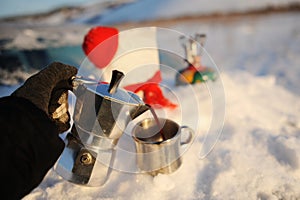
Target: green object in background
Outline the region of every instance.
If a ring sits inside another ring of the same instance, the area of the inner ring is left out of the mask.
[[[192,83],[192,84],[197,83],[205,82],[209,80],[215,81],[217,77],[216,76],[215,72],[212,69],[208,68],[203,71],[199,71],[195,72],[194,77]]]
[[[193,72],[193,70],[189,70],[188,68],[185,69],[178,72],[180,73],[177,73],[175,78],[176,82],[175,84],[178,86],[182,85],[191,84],[201,83],[209,81],[214,81],[217,79],[217,75],[215,71],[211,68],[205,68],[205,69],[201,71],[197,71]],[[191,79],[188,78],[192,75]],[[189,72],[191,73],[186,73]]]

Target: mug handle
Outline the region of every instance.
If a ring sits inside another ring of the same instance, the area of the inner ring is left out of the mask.
[[[181,141],[180,144],[181,145],[189,144],[192,140],[194,138],[194,134],[195,134],[194,130],[187,126],[181,126],[180,128],[182,133],[180,134],[187,133],[188,133],[188,137],[185,141]]]

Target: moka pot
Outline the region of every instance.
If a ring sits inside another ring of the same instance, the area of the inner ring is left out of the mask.
[[[144,103],[137,95],[131,92],[118,88],[121,80],[125,75],[121,72],[114,69],[110,84],[104,83],[93,83],[83,79],[77,78],[73,80],[74,87],[73,91],[76,97],[76,101],[73,118],[74,123],[70,132],[65,139],[66,146],[60,158],[55,166],[55,170],[65,179],[74,183],[91,186],[101,186],[107,181],[113,167],[115,152],[115,147],[127,126],[129,122],[149,109],[149,106]]]

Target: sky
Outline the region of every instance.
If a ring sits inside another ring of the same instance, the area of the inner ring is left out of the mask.
[[[7,17],[9,17],[19,15],[31,14],[39,12],[46,12],[59,7],[64,6],[75,6],[80,5],[84,3],[90,3],[104,1],[106,0],[50,0],[52,1],[46,0],[1,0],[0,5],[0,18]]]

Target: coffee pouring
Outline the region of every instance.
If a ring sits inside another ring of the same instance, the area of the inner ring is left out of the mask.
[[[103,83],[90,79],[79,77],[73,77],[72,82],[74,87],[73,91],[76,97],[76,101],[73,118],[74,123],[70,132],[66,137],[66,146],[60,158],[55,166],[55,170],[64,178],[71,182],[84,185],[93,186],[99,186],[104,184],[107,180],[111,171],[111,166],[113,165],[115,154],[115,147],[127,126],[129,122],[142,114],[150,108],[135,94],[118,87],[124,75],[121,71],[113,70],[110,83]]]

